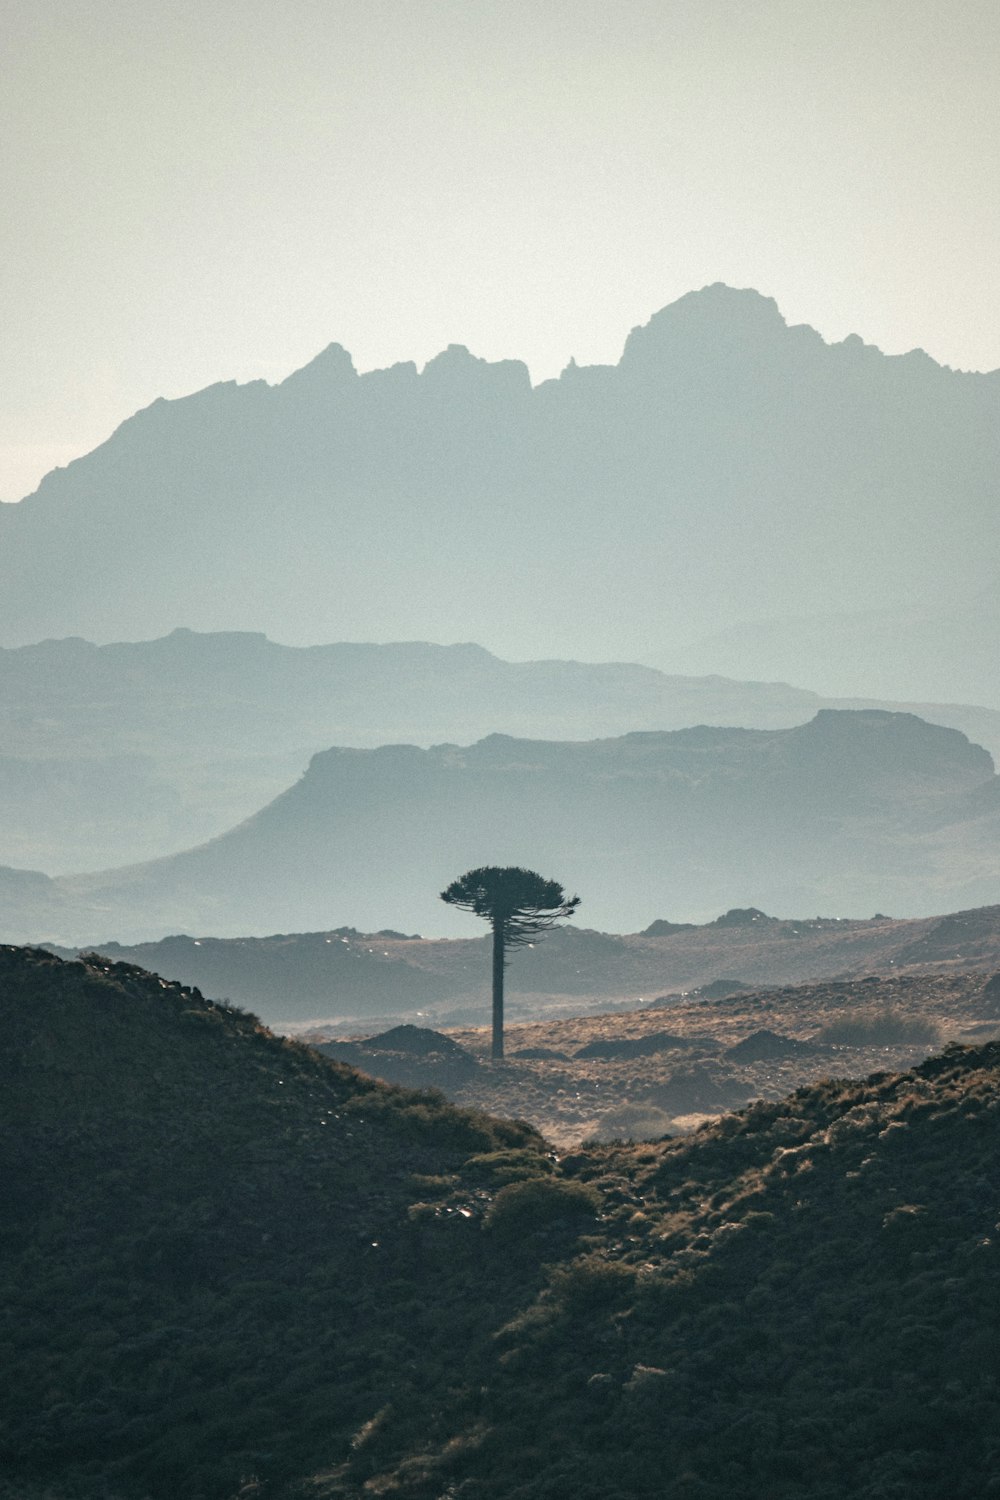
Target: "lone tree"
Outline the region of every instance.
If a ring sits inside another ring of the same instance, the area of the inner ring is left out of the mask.
[[[492,1058],[502,1059],[504,1052],[503,1023],[504,973],[507,949],[529,944],[533,937],[549,928],[558,920],[571,915],[580,903],[578,895],[567,899],[560,884],[521,867],[485,866],[468,871],[449,885],[440,895],[444,902],[475,913],[491,923],[493,934],[492,972]]]

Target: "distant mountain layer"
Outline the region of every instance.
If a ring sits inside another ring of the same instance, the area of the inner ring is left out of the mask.
[[[305,776],[254,817],[205,845],[146,865],[54,880],[17,870],[2,872],[2,929],[11,936],[79,943],[113,936],[131,942],[194,929],[220,935],[329,929],[331,916],[367,931],[389,922],[402,930],[462,934],[474,921],[441,905],[436,894],[462,870],[485,862],[529,865],[582,894],[584,918],[596,927],[633,931],[658,915],[698,921],[732,905],[843,915],[887,909],[904,916],[988,903],[996,898],[1000,787],[990,756],[959,733],[902,713],[822,711],[804,727],[770,731],[705,727],[577,743],[520,740],[497,734],[470,746],[387,746],[374,750],[332,749],[314,757]]]
[[[995,591],[990,597],[970,600],[951,608],[940,608],[936,593],[908,608],[834,612],[747,620],[710,631],[704,639],[659,654],[655,662],[669,670],[693,673],[709,671],[739,677],[760,672],[789,681],[807,681],[829,694],[857,694],[860,682],[871,696],[969,698],[1000,707],[1000,677],[995,668],[1000,649],[1000,608]]]
[[[47,476],[33,497],[0,510],[0,639],[8,645],[79,632],[103,641],[168,630],[179,620],[199,629],[261,628],[282,639],[481,639],[508,656],[571,655],[664,661],[688,644],[753,619],[863,615],[876,607],[901,621],[890,642],[899,665],[855,653],[827,632],[815,684],[867,695],[970,699],[999,706],[991,647],[955,671],[968,630],[924,669],[902,623],[918,608],[942,620],[971,610],[976,641],[998,639],[1000,374],[962,374],[941,367],[920,351],[889,358],[854,336],[831,347],[810,327],[788,327],[772,300],[719,285],[683,297],[631,333],[617,366],[570,367],[533,390],[524,364],[490,364],[453,345],[419,372],[410,362],[360,376],[337,344],[278,386],[220,384],[178,401],[159,401],[130,419],[97,451]],[[756,660],[740,659],[738,676],[779,676],[763,644]]]
[[[646,932],[618,936],[572,925],[558,926],[536,944],[513,955],[506,980],[509,1018],[544,1015],[554,1002],[574,999],[579,1009],[604,1000],[648,1001],[710,985],[785,986],[824,976],[869,976],[874,970],[898,975],[916,967],[1000,971],[1000,905],[922,919],[779,919],[747,912],[731,912],[702,926],[655,921]],[[259,1014],[270,1025],[336,1018],[433,1016],[436,1024],[473,1023],[488,1016],[489,937],[431,940],[384,930],[367,934],[344,928],[323,932],[235,938],[176,936],[136,946],[96,942],[102,954],[226,998]]]
[[[786,684],[672,676],[632,663],[557,661],[505,662],[475,644],[444,646],[415,642],[382,645],[349,643],[295,649],[250,633],[198,634],[184,628],[158,640],[98,646],[73,638],[0,651],[0,862],[54,873],[122,864],[175,852],[223,832],[283,790],[317,752],[333,744],[373,747],[388,743],[469,743],[498,731],[531,739],[591,739],[641,730],[673,730],[701,724],[773,729],[803,724],[822,707],[904,708],[964,732],[1000,760],[1000,711],[953,704],[905,704],[826,699]]]

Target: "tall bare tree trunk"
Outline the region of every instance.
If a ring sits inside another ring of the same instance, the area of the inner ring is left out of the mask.
[[[494,918],[493,925],[492,982],[492,1048],[491,1055],[494,1060],[502,1060],[504,1055],[504,969],[505,947],[504,922],[502,918]]]

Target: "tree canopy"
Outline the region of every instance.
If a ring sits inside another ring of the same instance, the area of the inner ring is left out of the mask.
[[[522,867],[483,866],[466,872],[441,892],[441,899],[447,903],[472,912],[490,922],[493,930],[493,1030],[492,1055],[496,1060],[503,1057],[503,978],[507,949],[525,945],[560,919],[570,916],[580,903],[579,896],[567,898],[561,884]]]
[[[500,921],[504,924],[507,947],[522,946],[560,919],[569,916],[581,902],[577,895],[567,899],[561,884],[522,867],[485,866],[470,870],[450,884],[441,894],[442,901],[470,911],[492,922]]]

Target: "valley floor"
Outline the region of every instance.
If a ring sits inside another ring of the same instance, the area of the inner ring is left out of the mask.
[[[490,1033],[487,1027],[449,1029],[447,1036],[469,1055],[470,1066],[457,1067],[454,1057],[410,1051],[405,1037],[387,1041],[383,1051],[374,1037],[370,1056],[356,1064],[384,1080],[440,1089],[455,1103],[530,1122],[562,1150],[588,1139],[648,1139],[689,1130],[755,1099],[775,1100],[819,1079],[858,1077],[906,1068],[949,1042],[978,1042],[1000,1035],[1000,987],[987,972],[943,969],[926,973],[783,987],[710,1000],[682,996],[647,1009],[582,1015],[508,1026],[504,1062],[489,1060]],[[317,1029],[308,1039],[328,1043],[332,1031]]]

